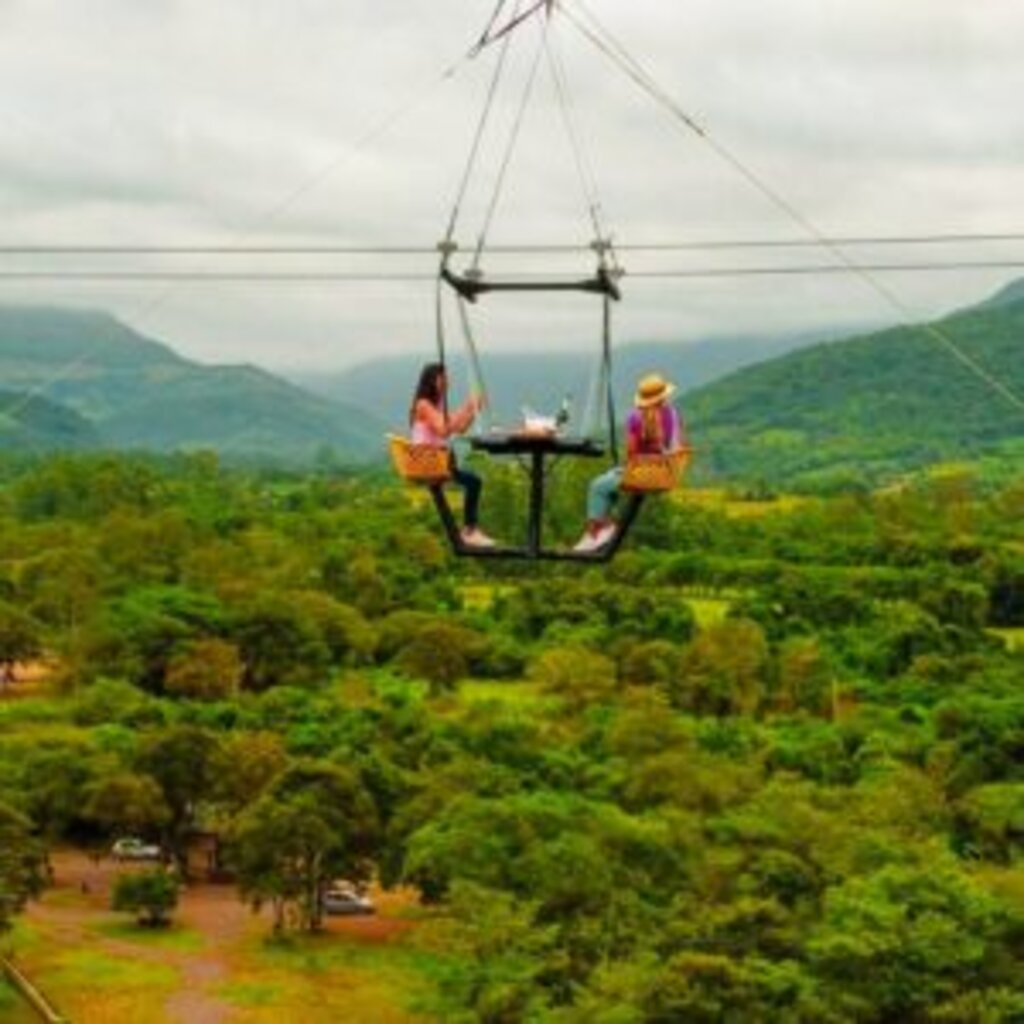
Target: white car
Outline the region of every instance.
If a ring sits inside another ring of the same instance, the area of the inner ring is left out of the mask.
[[[330,888],[324,892],[322,899],[322,907],[325,914],[333,916],[349,916],[372,915],[376,913],[376,908],[373,901],[350,888]]]
[[[127,837],[116,840],[111,849],[111,854],[117,861],[158,861],[162,859],[162,850],[158,845],[146,844],[140,839],[133,837]]]

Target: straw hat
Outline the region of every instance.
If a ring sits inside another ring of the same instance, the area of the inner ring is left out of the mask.
[[[641,379],[638,384],[634,402],[637,407],[644,408],[659,404],[668,399],[676,390],[675,386],[666,380],[659,374],[650,374]]]

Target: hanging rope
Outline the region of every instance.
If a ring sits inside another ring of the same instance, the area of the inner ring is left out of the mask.
[[[445,322],[443,304],[443,280],[438,276],[435,283],[435,311],[436,337],[438,360],[443,373],[447,376],[446,339]],[[449,413],[448,393],[446,387],[442,393],[442,409],[445,421],[447,422]]]
[[[576,5],[589,21],[589,26],[568,7],[562,8],[572,24],[639,87],[667,110],[684,129],[700,138],[723,160],[772,203],[805,231],[851,273],[859,278],[900,315],[904,327],[920,329],[938,343],[953,357],[1021,412],[1024,412],[1024,399],[958,345],[948,334],[935,324],[918,324],[913,312],[895,292],[853,259],[823,232],[814,223],[730,150],[714,138],[668,93],[656,81],[608,31],[580,0],[575,0]]]
[[[613,372],[611,349],[611,298],[606,294],[603,299],[603,324],[602,335],[603,371],[605,380],[607,412],[609,424],[609,447],[613,464],[617,465],[619,461],[617,416],[615,406]]]
[[[472,267],[474,273],[479,272],[483,249],[494,218],[505,181],[522,127],[545,49],[545,43],[550,22],[546,21],[542,29],[541,38],[527,80],[516,117],[511,130],[510,135],[480,233],[477,240]]]
[[[490,398],[488,392],[467,306],[466,301],[460,294],[457,298],[457,305],[463,332],[463,337],[468,356],[472,391],[479,394],[484,400],[483,408],[477,414],[475,433],[479,433],[480,429],[489,430],[491,425],[490,412]]]
[[[451,242],[454,237],[458,219],[469,185],[472,174],[476,166],[483,140],[506,63],[512,34],[506,34],[491,80],[483,109],[479,119],[457,195],[452,211],[445,239],[446,242]],[[513,15],[519,11],[522,0],[516,0]],[[496,19],[504,5],[505,0],[502,0],[492,22]]]
[[[545,41],[548,64],[560,112],[571,147],[580,183],[596,239],[604,239],[605,233],[602,224],[602,210],[595,176],[577,127],[567,77],[552,31]]]

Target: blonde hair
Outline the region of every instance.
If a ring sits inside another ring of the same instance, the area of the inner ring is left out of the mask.
[[[641,417],[641,437],[644,447],[664,448],[664,433],[662,411],[663,403],[657,403],[640,409]]]

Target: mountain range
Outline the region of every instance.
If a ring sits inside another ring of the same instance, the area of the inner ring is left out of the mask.
[[[902,326],[829,341],[798,335],[771,338],[727,337],[690,344],[624,344],[615,354],[620,414],[629,404],[634,380],[646,371],[659,370],[681,385],[680,401],[697,451],[696,472],[705,478],[812,487],[884,482],[939,461],[993,459],[1018,468],[1024,464],[1024,418],[1018,400],[1024,392],[1024,282],[1023,278],[976,305],[926,325]],[[206,366],[185,359],[164,344],[141,335],[105,313],[12,307],[0,308],[0,449],[33,451],[100,447],[159,451],[207,448],[241,460],[263,459],[302,466],[330,452],[337,463],[380,460],[385,428],[402,429],[416,374],[431,353],[376,360],[342,373],[287,381],[253,366]],[[592,360],[557,350],[539,354],[483,354],[496,422],[516,423],[524,403],[550,413],[568,392],[574,395],[574,423],[581,424]],[[468,378],[466,362],[454,358],[451,375],[464,392]]]
[[[141,335],[106,313],[42,308],[0,307],[0,385],[17,396],[0,404],[0,424],[4,423],[4,410],[22,410],[19,429],[7,422],[8,447],[31,436],[35,448],[91,447],[167,451],[209,448],[237,458],[307,463],[329,447],[339,461],[366,461],[381,451],[382,426],[363,411],[319,397],[254,366],[206,366],[183,358],[166,345]],[[24,420],[31,410],[38,410],[35,434],[28,433]],[[62,425],[54,416],[54,403],[68,413]]]

